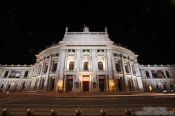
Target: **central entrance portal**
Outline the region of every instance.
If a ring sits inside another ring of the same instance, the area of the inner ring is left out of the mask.
[[[66,90],[67,92],[72,91],[73,85],[73,79],[67,79],[66,86]]]
[[[105,79],[99,79],[99,86],[100,92],[104,92],[105,90]]]
[[[83,81],[83,90],[84,92],[88,92],[89,90],[89,81]]]
[[[82,79],[83,83],[82,81],[83,87],[83,92],[88,92],[89,90],[89,82],[90,78],[89,75],[83,75]]]
[[[98,76],[99,80],[99,91],[101,92],[105,92],[106,88],[106,80],[105,75],[100,75]]]
[[[66,90],[67,92],[71,92],[73,88],[73,81],[74,75],[67,75],[66,78]]]

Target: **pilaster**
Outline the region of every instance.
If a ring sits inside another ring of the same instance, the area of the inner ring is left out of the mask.
[[[92,90],[93,91],[91,92],[96,91],[98,90],[97,85],[98,81],[96,77],[97,67],[97,53],[96,49],[92,49],[91,53],[92,51],[92,76],[91,74],[92,78],[92,81],[91,80],[92,87],[91,85]],[[96,85],[94,89],[92,82],[93,84],[94,83],[95,81]]]
[[[130,58],[128,58],[130,71],[131,75],[131,84],[132,90],[135,90],[136,84],[135,86],[133,73],[131,62]]]
[[[62,49],[62,50],[59,56],[59,77],[57,81],[57,89],[58,91],[62,91],[64,89],[63,84],[66,85],[63,83],[64,79],[64,72],[65,64],[66,52],[65,54],[66,50],[67,49]]]
[[[123,54],[121,54],[121,62],[123,74],[123,81],[124,85],[123,86],[126,91],[129,91],[128,82],[126,78],[128,78],[126,76],[125,63],[123,58]]]
[[[75,68],[76,74],[74,79],[72,80],[74,80],[73,87],[74,91],[78,92],[79,90],[80,92],[80,84],[78,89],[77,87],[76,89],[75,84],[76,82],[80,83],[80,72],[81,58],[81,50],[79,49],[77,49],[76,52],[75,58],[76,56],[75,63]]]
[[[51,64],[52,60],[52,56],[50,56],[49,59],[48,68],[46,74],[44,85],[45,90],[46,90],[50,87],[48,87],[49,83],[49,77],[50,69],[52,62]]]
[[[106,87],[107,91],[112,92],[113,92],[113,85],[114,87],[113,77],[112,64],[112,60],[111,62],[112,58],[112,50],[111,49],[107,49],[106,54],[107,58],[107,62],[108,66],[107,65],[108,71],[108,77],[107,75],[108,79],[107,77],[107,84],[106,82],[107,89]]]

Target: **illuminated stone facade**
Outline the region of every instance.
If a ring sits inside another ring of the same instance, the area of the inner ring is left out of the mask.
[[[147,91],[146,86],[154,86],[162,84],[161,87],[164,86],[164,82],[166,82],[167,89],[170,86],[174,88],[175,78],[174,66],[153,66],[155,67],[139,65],[137,61],[138,55],[131,51],[119,45],[114,44],[109,38],[107,31],[107,28],[105,28],[105,32],[90,32],[88,27],[85,27],[83,32],[69,32],[67,27],[62,41],[57,44],[50,47],[44,50],[37,55],[36,54],[37,59],[35,64],[30,66],[22,65],[0,65],[0,88],[1,92],[9,90],[12,91],[35,91],[39,90],[48,91],[52,91],[59,92],[57,91],[72,92],[108,92],[131,91]],[[169,71],[169,77],[165,76],[165,78],[154,78],[150,75],[152,75],[151,70],[158,70],[162,69],[166,75]],[[150,78],[146,78],[145,71],[149,71]]]

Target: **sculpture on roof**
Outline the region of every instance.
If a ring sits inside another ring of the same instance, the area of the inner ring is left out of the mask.
[[[107,33],[107,27],[105,27],[105,33]]]
[[[65,31],[67,34],[68,30],[68,27],[66,26]]]
[[[89,28],[86,26],[84,26],[83,32],[89,32]]]

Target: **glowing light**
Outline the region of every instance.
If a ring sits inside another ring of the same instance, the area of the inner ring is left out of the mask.
[[[149,86],[149,90],[152,91],[152,86]]]
[[[63,83],[60,79],[57,84],[57,86],[59,89],[63,87]]]

